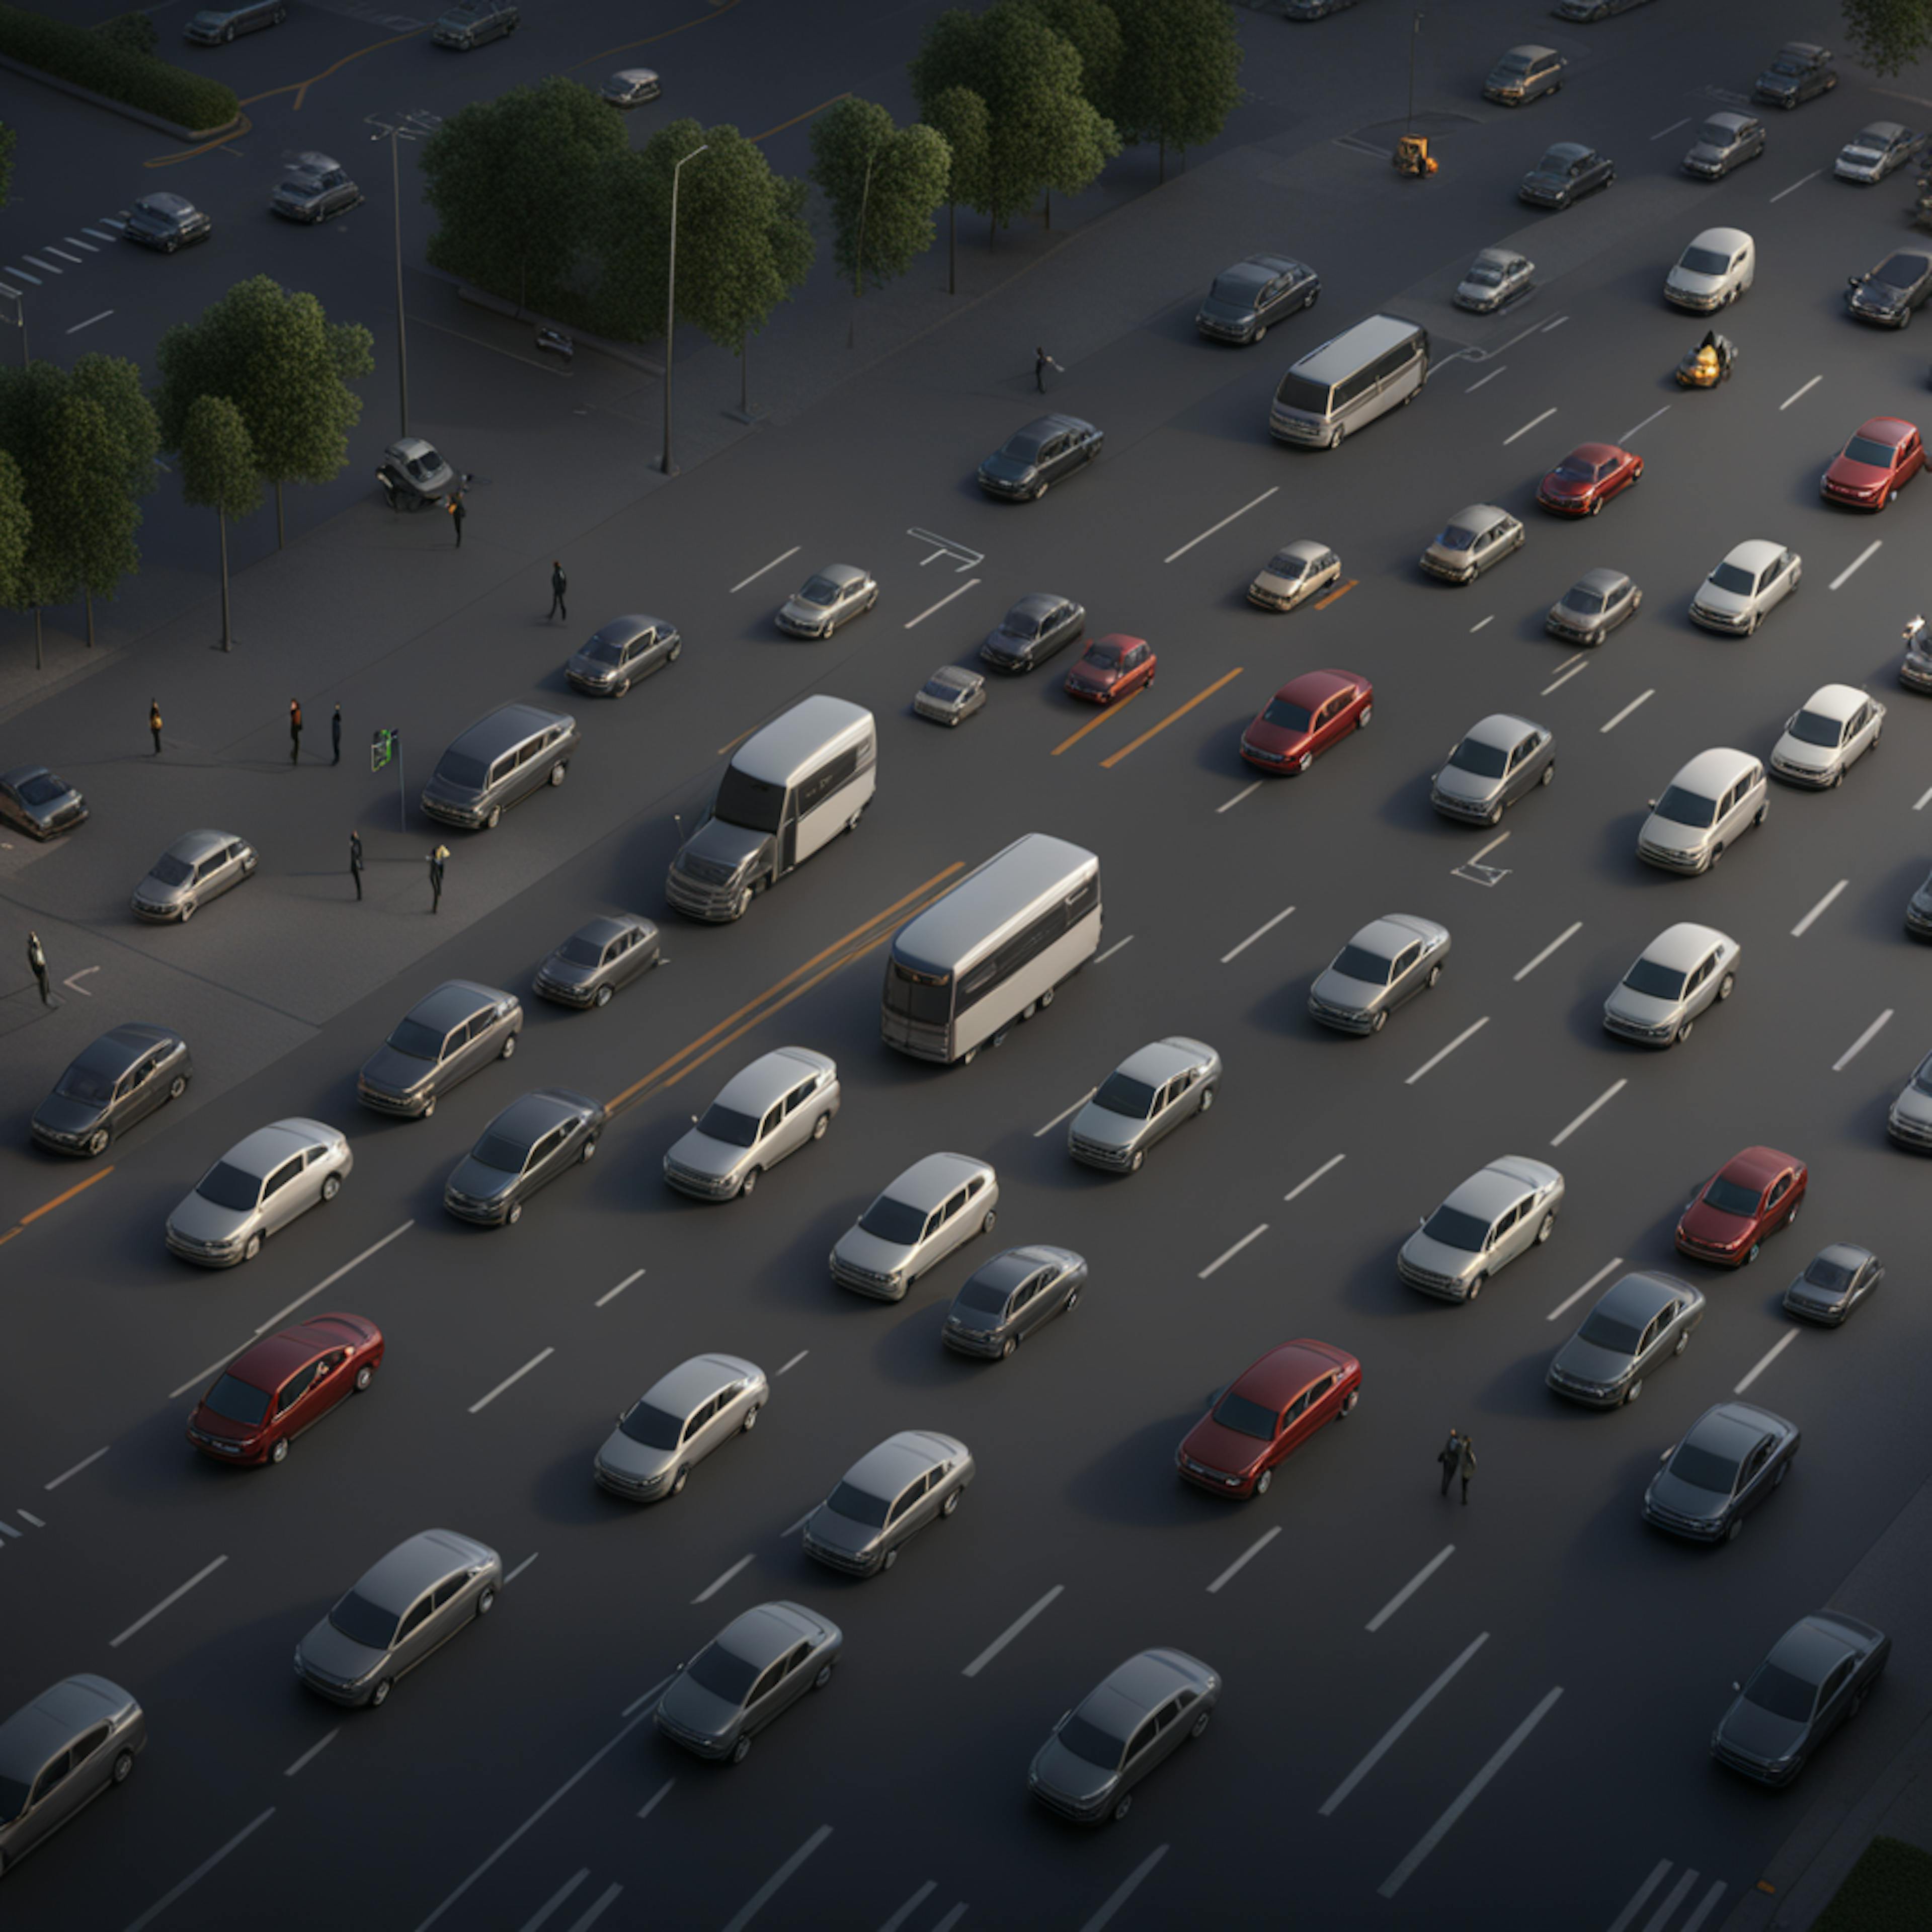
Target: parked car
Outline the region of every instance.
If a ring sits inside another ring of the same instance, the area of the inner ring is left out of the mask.
[[[1002,447],[980,465],[976,476],[980,488],[989,494],[1016,500],[1038,500],[1054,482],[1063,481],[1090,464],[1101,452],[1105,433],[1084,420],[1058,412],[1039,417],[1014,434]]]
[[[31,1132],[35,1143],[56,1152],[95,1157],[106,1151],[112,1141],[160,1106],[184,1094],[194,1071],[187,1043],[172,1028],[129,1022],[112,1029],[95,1040],[72,1061],[32,1117]]]
[[[186,922],[202,905],[224,894],[255,874],[260,858],[253,848],[236,836],[218,830],[205,830],[185,833],[168,848],[134,890],[130,905],[136,916],[152,922]]]
[[[1441,1299],[1472,1302],[1492,1275],[1550,1237],[1564,1198],[1565,1183],[1562,1173],[1544,1162],[1520,1155],[1506,1155],[1491,1162],[1461,1184],[1404,1243],[1397,1256],[1397,1274],[1408,1285]]]
[[[1927,146],[1927,137],[1894,122],[1880,120],[1868,124],[1841,148],[1833,169],[1835,178],[1866,184],[1874,183],[1922,154]]]
[[[1757,76],[1752,89],[1752,98],[1789,110],[1836,87],[1838,80],[1831,52],[1815,44],[1792,41],[1781,46],[1771,65]]]
[[[963,1442],[937,1432],[908,1430],[898,1432],[869,1451],[848,1470],[827,1498],[808,1516],[802,1527],[802,1544],[806,1555],[848,1575],[875,1576],[893,1568],[902,1544],[929,1523],[952,1515],[975,1473],[974,1460]]]
[[[1925,465],[1925,451],[1918,427],[1901,418],[1880,416],[1864,422],[1820,478],[1820,494],[1827,500],[1875,511],[1885,509]]]
[[[0,774],[0,822],[40,841],[76,828],[90,815],[82,793],[44,766],[28,764],[16,767]]]
[[[121,231],[124,239],[165,254],[172,254],[184,245],[208,238],[212,234],[212,219],[186,198],[174,193],[155,193],[136,200]]]
[[[1602,1408],[1628,1404],[1640,1396],[1646,1377],[1670,1358],[1682,1354],[1704,1314],[1707,1300],[1701,1291],[1676,1276],[1652,1271],[1634,1270],[1622,1276],[1599,1298],[1574,1335],[1560,1348],[1546,1373],[1546,1384],[1553,1392],[1586,1406]]]
[[[749,1753],[754,1736],[808,1692],[830,1684],[842,1646],[842,1633],[836,1624],[795,1602],[782,1600],[760,1605],[742,1612],[680,1669],[652,1712],[658,1733],[700,1757],[741,1762]]]
[[[592,1476],[600,1487],[629,1502],[656,1501],[682,1494],[694,1467],[726,1442],[752,1431],[770,1394],[768,1377],[755,1364],[724,1353],[694,1357],[662,1376],[616,1418],[616,1426],[593,1458]]]
[[[1932,875],[1929,875],[1907,902],[1904,922],[1907,932],[1918,938],[1932,939]]]
[[[294,1654],[296,1673],[309,1688],[337,1705],[379,1708],[387,1700],[397,1681],[420,1664],[464,1626],[489,1614],[502,1583],[502,1564],[495,1550],[458,1533],[440,1528],[422,1532],[398,1545],[369,1570],[301,1640]]]
[[[165,1245],[178,1256],[209,1267],[231,1267],[254,1258],[266,1240],[314,1205],[333,1201],[354,1164],[346,1136],[326,1124],[300,1116],[274,1123],[245,1137],[211,1168],[172,1212],[164,1226]]]
[[[1568,62],[1554,49],[1534,44],[1526,44],[1510,48],[1500,56],[1482,86],[1483,98],[1500,104],[1517,106],[1561,89]]]
[[[278,1465],[286,1460],[292,1441],[328,1415],[346,1395],[368,1390],[386,1351],[384,1337],[376,1324],[362,1316],[338,1312],[320,1315],[256,1341],[232,1359],[200,1400],[186,1426],[187,1438],[202,1454],[238,1466]]]
[[[1596,515],[1606,502],[1640,481],[1644,472],[1643,459],[1633,452],[1614,444],[1593,442],[1580,444],[1541,478],[1537,492],[1537,502],[1548,512],[1568,516]]]
[[[1427,573],[1456,585],[1466,585],[1506,556],[1522,548],[1526,537],[1523,526],[1512,514],[1493,504],[1470,504],[1456,513],[1421,554],[1419,562]]]
[[[1393,914],[1374,920],[1359,929],[1312,984],[1308,999],[1309,1012],[1318,1022],[1340,1030],[1361,1034],[1381,1031],[1391,1011],[1437,983],[1450,948],[1450,936],[1445,926],[1412,914]]]
[[[1244,732],[1239,747],[1243,760],[1264,770],[1284,775],[1306,772],[1316,758],[1346,736],[1369,725],[1372,715],[1373,685],[1358,674],[1332,669],[1303,674],[1284,685]]]
[[[627,110],[659,98],[662,90],[658,74],[648,68],[636,68],[616,70],[605,80],[599,90],[601,98],[613,106]]]
[[[1216,1495],[1246,1499],[1262,1496],[1270,1488],[1276,1468],[1323,1426],[1347,1418],[1358,1402],[1362,1379],[1361,1364],[1353,1354],[1319,1341],[1302,1338],[1280,1345],[1262,1357],[1215,1397],[1207,1414],[1190,1430],[1176,1451],[1176,1466],[1182,1480]]]
[[[1273,325],[1314,304],[1320,292],[1319,278],[1312,268],[1294,258],[1260,254],[1247,258],[1216,276],[1195,319],[1198,332],[1212,338],[1244,344],[1259,343]]]
[[[415,510],[440,502],[457,484],[454,470],[434,446],[420,437],[404,436],[388,446],[376,474],[387,485],[392,507]]]
[[[1841,784],[1847,770],[1879,742],[1887,707],[1854,686],[1835,683],[1821,686],[1788,721],[1769,760],[1771,771],[1786,782],[1810,788],[1829,788]]]
[[[1766,148],[1766,131],[1763,124],[1754,116],[1725,110],[1708,116],[1699,126],[1695,142],[1682,162],[1684,171],[1703,178],[1717,179],[1747,162],[1762,157]]]
[[[602,1102],[565,1088],[545,1088],[526,1094],[499,1114],[451,1174],[443,1191],[443,1206],[455,1217],[486,1226],[513,1226],[520,1220],[527,1200],[568,1168],[592,1160],[608,1115]]]
[[[147,1739],[144,1713],[134,1695],[103,1676],[86,1674],[65,1678],[32,1700],[0,1726],[0,1874],[9,1870],[103,1791],[125,1781]]]
[[[280,24],[286,17],[286,0],[247,0],[247,4],[196,12],[184,25],[184,38],[191,43],[204,45],[222,44],[231,41],[239,34],[245,34]]]
[[[953,728],[984,707],[987,696],[987,682],[982,673],[950,664],[937,668],[927,679],[912,700],[914,715]]]
[[[991,1232],[996,1222],[999,1190],[994,1168],[984,1161],[955,1154],[940,1152],[916,1161],[887,1186],[835,1245],[828,1258],[832,1276],[837,1284],[878,1299],[902,1300],[914,1280],[978,1233]]]
[[[1085,608],[1074,600],[1049,593],[1033,593],[1020,598],[982,642],[980,654],[982,660],[1006,672],[1030,671],[1083,634],[1086,617]]]
[[[1138,1172],[1148,1150],[1185,1120],[1208,1110],[1214,1102],[1222,1070],[1220,1054],[1199,1040],[1177,1036],[1162,1039],[1130,1054],[1077,1111],[1069,1126],[1067,1147],[1074,1160],[1112,1172]]]
[[[682,638],[676,626],[662,619],[634,613],[618,617],[602,626],[566,664],[566,676],[571,686],[590,694],[621,698],[640,679],[677,659],[682,651]]]
[[[1116,1668],[1077,1706],[1064,1714],[1030,1763],[1028,1781],[1030,1795],[1046,1808],[1078,1823],[1095,1824],[1126,1817],[1132,1803],[1133,1787],[1186,1741],[1203,1735],[1220,1698],[1222,1680],[1210,1666],[1177,1648],[1157,1648],[1143,1651]]]
[[[1859,1244],[1834,1242],[1822,1248],[1786,1290],[1781,1304],[1786,1312],[1802,1318],[1828,1326],[1842,1325],[1855,1309],[1882,1284],[1886,1270],[1874,1253]]]
[[[1756,1260],[1765,1239],[1797,1220],[1807,1189],[1809,1172],[1802,1160],[1772,1148],[1753,1145],[1734,1155],[1687,1204],[1676,1229],[1675,1242],[1679,1252],[1714,1265],[1741,1267]]]
[[[761,1174],[808,1142],[821,1139],[840,1107],[841,1090],[835,1061],[808,1048],[788,1046],[766,1053],[729,1080],[713,1102],[663,1156],[663,1173],[668,1184],[679,1192],[703,1199],[736,1198],[752,1192]]]
[[[454,980],[444,982],[416,1003],[362,1069],[356,1083],[358,1102],[378,1112],[419,1120],[430,1117],[440,1098],[485,1065],[514,1055],[524,1022],[522,1004],[514,994],[475,982]]]
[[[506,0],[461,0],[446,11],[435,22],[431,36],[434,44],[458,50],[469,50],[494,39],[514,33],[520,22],[519,8]]]
[[[1748,232],[1732,226],[1716,226],[1700,231],[1690,242],[1667,274],[1664,286],[1664,298],[1676,308],[1696,313],[1708,313],[1730,304],[1754,286],[1756,263],[1755,242]]]
[[[1247,586],[1248,601],[1264,609],[1282,612],[1292,610],[1340,580],[1341,567],[1336,554],[1325,544],[1310,540],[1295,540],[1278,550]]]
[[[431,818],[469,830],[494,830],[505,812],[548,787],[561,786],[582,736],[574,717],[524,702],[504,704],[460,734],[442,753],[418,798],[422,810]]]
[[[958,1352],[986,1358],[1010,1358],[1022,1342],[1057,1315],[1072,1312],[1088,1277],[1088,1267],[1084,1258],[1068,1249],[1036,1244],[1004,1251],[976,1270],[956,1295],[941,1328],[942,1343]]]
[[[1710,1751],[1718,1761],[1762,1784],[1782,1786],[1795,1779],[1816,1750],[1844,1723],[1858,1713],[1889,1660],[1892,1640],[1876,1628],[1840,1612],[1822,1610],[1802,1618],[1780,1639],[1745,1683],[1732,1683],[1734,1697],[1712,1734]]]
[[[1686,922],[1670,926],[1646,947],[1604,1004],[1603,1024],[1606,1030],[1641,1044],[1664,1048],[1688,1040],[1697,1018],[1732,995],[1742,948],[1737,941],[1714,928]]]
[[[1479,252],[1456,286],[1453,298],[1456,307],[1479,314],[1492,314],[1531,290],[1535,265],[1516,250],[1505,247],[1486,248]]]
[[[1849,278],[1846,298],[1848,310],[1856,318],[1900,329],[1909,326],[1913,312],[1932,296],[1932,254],[1918,250],[1896,250],[1871,271]]]
[[[1430,805],[1438,814],[1453,819],[1494,826],[1500,821],[1507,807],[1552,779],[1556,770],[1553,731],[1512,714],[1496,713],[1479,721],[1451,750],[1447,761],[1431,781]]]
[[[1546,614],[1545,629],[1551,634],[1573,642],[1593,646],[1599,644],[1642,608],[1642,592],[1626,572],[1600,567],[1586,572]]]
[[[1798,1427],[1773,1412],[1748,1402],[1730,1401],[1712,1406],[1661,1459],[1664,1465],[1648,1485],[1642,1509],[1646,1522],[1688,1540],[1710,1543],[1733,1540],[1742,1530],[1744,1518],[1783,1483],[1801,1442]]]
[[[1649,814],[1638,832],[1636,855],[1646,862],[1679,873],[1702,873],[1718,862],[1726,848],[1748,829],[1762,824],[1768,812],[1768,787],[1762,764],[1750,754],[1726,747],[1702,752],[1682,768],[1660,796],[1649,802]]]
[[[1103,706],[1127,698],[1154,684],[1157,668],[1157,656],[1147,640],[1113,632],[1092,640],[1065,676],[1062,686],[1070,696]]]
[[[1582,144],[1566,142],[1553,144],[1519,184],[1519,199],[1530,204],[1559,210],[1566,208],[1585,195],[1610,185],[1616,179],[1615,163],[1598,151]]]
[[[1899,682],[1907,688],[1923,693],[1932,693],[1932,632],[1928,632],[1923,617],[1916,618],[1903,634],[1906,648],[1898,667]]]
[[[1765,616],[1796,588],[1802,576],[1802,560],[1798,554],[1772,541],[1750,540],[1735,546],[1711,573],[1690,602],[1689,614],[1692,621],[1706,628],[1733,634],[1752,635]]]
[[[580,1009],[608,1005],[616,991],[662,962],[660,935],[655,922],[639,915],[628,914],[592,918],[550,954],[534,977],[534,991],[557,1004]]]
[[[871,609],[878,599],[879,586],[870,573],[857,566],[836,562],[814,574],[779,610],[776,620],[778,628],[790,634],[817,639],[829,639],[846,621]]]
[[[287,168],[271,197],[270,208],[276,214],[305,224],[315,225],[361,205],[365,197],[342,166],[332,158],[315,152],[301,154]]]
[[[1920,1151],[1932,1151],[1932,1054],[1926,1056],[1892,1105],[1888,1112],[1887,1130],[1892,1138],[1902,1144]],[[1932,881],[1928,881],[1928,891],[1932,891]]]

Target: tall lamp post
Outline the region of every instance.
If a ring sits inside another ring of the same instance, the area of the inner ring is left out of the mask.
[[[371,140],[388,140],[392,160],[394,201],[394,246],[396,287],[400,404],[400,436],[408,436],[408,400],[401,228],[401,204],[398,141],[421,139],[440,124],[441,117],[420,110],[406,110],[390,114],[366,116],[364,122],[376,130]]]
[[[862,287],[863,244],[866,215],[869,196],[869,182],[877,152],[876,147],[868,158],[862,186],[855,252],[854,304],[848,328],[848,350],[856,347],[856,323]]]
[[[680,178],[682,166],[709,149],[706,142],[682,158],[674,166],[671,202],[664,354],[664,440],[661,472],[668,477],[678,473],[672,452],[672,378],[675,304],[675,284],[677,212]]]
[[[1418,8],[1414,13],[1409,52],[1408,72],[1408,109],[1404,125],[1405,132],[1413,132],[1415,64],[1417,44],[1424,16],[1422,9]]]

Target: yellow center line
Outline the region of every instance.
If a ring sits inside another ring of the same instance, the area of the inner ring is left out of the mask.
[[[0,1237],[0,1245],[11,1239],[31,1224],[104,1180],[114,1171],[114,1165],[110,1163],[22,1216],[19,1223]]]
[[[1102,761],[1102,768],[1108,770],[1242,674],[1242,668],[1236,668],[1212,683],[1118,752]]]
[[[1323,610],[1357,586],[1358,580],[1348,580],[1327,596],[1318,600],[1314,608],[1318,610]]]
[[[834,97],[776,126],[750,138],[754,144],[760,142],[814,116],[839,101],[854,98],[848,92]]]
[[[1144,686],[1117,704],[1097,708],[1096,716],[1054,748],[1051,755],[1058,756],[1075,745],[1113,716],[1123,711],[1145,690]]]
[[[751,736],[759,727],[755,724],[739,734],[724,746],[719,748],[715,755],[723,757]]]
[[[244,112],[240,117],[240,124],[230,132],[190,148],[146,160],[142,165],[148,169],[163,167],[195,158],[238,139],[252,131],[253,122]]]
[[[728,12],[740,3],[739,0],[711,0],[710,10],[706,14],[635,40],[615,46],[582,60],[562,71],[569,72],[583,66],[598,64],[616,55],[669,38]]]

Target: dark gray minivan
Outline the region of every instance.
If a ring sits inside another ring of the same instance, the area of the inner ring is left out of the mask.
[[[561,785],[580,736],[574,718],[524,704],[505,705],[467,729],[449,745],[421,796],[422,808],[431,818],[470,829],[491,829],[498,824],[503,812],[544,784]]]

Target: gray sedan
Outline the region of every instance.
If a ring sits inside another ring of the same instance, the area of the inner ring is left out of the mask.
[[[1279,612],[1291,610],[1339,579],[1341,567],[1336,554],[1325,544],[1311,540],[1297,540],[1279,549],[1248,585],[1248,601],[1263,608]]]
[[[1710,1751],[1719,1761],[1763,1784],[1782,1786],[1796,1778],[1812,1754],[1841,1724],[1858,1714],[1889,1660],[1892,1640],[1876,1628],[1838,1611],[1822,1610],[1804,1617],[1780,1639],[1746,1683],[1731,1685],[1736,1696],[1712,1734]]]
[[[40,841],[76,827],[90,816],[82,794],[44,766],[26,765],[0,773],[0,820]]]
[[[153,922],[186,922],[201,905],[232,889],[254,873],[259,863],[258,854],[244,840],[223,831],[203,829],[183,835],[160,857],[135,890],[130,904],[136,916]]]
[[[1916,889],[1907,902],[1904,917],[1905,927],[1909,934],[1922,939],[1932,939],[1932,874]]]
[[[72,1062],[33,1115],[30,1129],[35,1143],[62,1154],[93,1156],[104,1152],[114,1138],[163,1104],[184,1094],[194,1070],[185,1040],[170,1028],[130,1022],[114,1028],[94,1041]]]
[[[311,1689],[338,1705],[378,1708],[387,1700],[395,1681],[415,1668],[466,1624],[490,1613],[502,1582],[502,1559],[494,1549],[454,1532],[432,1528],[410,1538],[374,1565],[302,1639],[294,1652],[295,1673]]]
[[[1222,1688],[1219,1674],[1197,1658],[1177,1649],[1156,1647],[1132,1657],[1108,1675],[1077,1707],[1064,1714],[1032,1761],[1027,1780],[1030,1796],[1060,1816],[1088,1825],[1125,1817],[1132,1804],[1132,1788],[1185,1742],[1204,1733]]]
[[[94,1796],[125,1781],[147,1739],[144,1714],[134,1695],[102,1676],[80,1674],[53,1685],[0,1724],[0,1874],[10,1870],[26,1853],[71,1820]]]
[[[832,1278],[839,1285],[877,1299],[902,1300],[914,1280],[978,1233],[990,1232],[996,1222],[999,1190],[994,1168],[984,1161],[955,1154],[940,1152],[916,1162],[876,1198],[858,1221],[841,1237],[828,1257]]]
[[[1586,572],[1546,614],[1545,628],[1551,635],[1586,645],[1596,645],[1640,609],[1643,594],[1625,572],[1604,567]]]
[[[1853,686],[1829,682],[1819,688],[1787,723],[1768,761],[1773,774],[1786,782],[1810,788],[1830,788],[1842,784],[1847,770],[1878,742],[1887,708]]]
[[[836,1065],[830,1058],[802,1047],[784,1047],[768,1052],[732,1078],[705,1112],[664,1156],[663,1170],[667,1184],[680,1192],[703,1199],[734,1198],[752,1192],[761,1174],[808,1142],[821,1138],[839,1108],[841,1094]]]
[[[1752,116],[1726,111],[1712,115],[1700,124],[1693,147],[1686,153],[1682,164],[1685,171],[1706,178],[1719,178],[1736,166],[1763,154],[1766,134],[1762,123]]]
[[[912,706],[916,716],[953,728],[983,707],[986,701],[986,680],[982,674],[950,664],[934,670],[914,696]]]
[[[1312,983],[1307,1008],[1316,1021],[1337,1030],[1361,1035],[1382,1030],[1391,1011],[1438,982],[1451,944],[1448,929],[1432,920],[1407,914],[1393,914],[1374,920],[1359,930]]]
[[[1534,789],[1552,782],[1556,767],[1552,731],[1513,714],[1498,713],[1480,720],[1451,751],[1445,765],[1432,779],[1430,802],[1438,814],[1460,820],[1496,826],[1508,807]]]
[[[1888,1114],[1887,1132],[1895,1142],[1920,1151],[1932,1151],[1932,1054],[1928,1054],[1892,1104]]]
[[[1492,314],[1528,292],[1532,288],[1534,265],[1516,250],[1501,247],[1486,248],[1479,252],[1455,290],[1453,298],[1456,307],[1479,314]]]
[[[662,667],[675,662],[682,652],[682,637],[674,624],[650,615],[630,614],[617,617],[602,625],[566,663],[565,676],[573,687],[591,694],[621,698],[640,680]]]
[[[1195,319],[1198,332],[1211,338],[1246,344],[1257,344],[1264,338],[1270,326],[1314,304],[1320,292],[1319,278],[1312,268],[1292,257],[1259,254],[1246,259],[1216,276]]]
[[[1210,1046],[1189,1037],[1176,1036],[1162,1039],[1136,1052],[1114,1070],[1075,1114],[1068,1130],[1068,1150],[1076,1161],[1113,1172],[1138,1172],[1149,1149],[1187,1118],[1208,1110],[1214,1103],[1222,1069],[1220,1056]]]
[[[1700,1290],[1678,1278],[1660,1273],[1638,1270],[1622,1276],[1602,1295],[1574,1335],[1558,1349],[1546,1375],[1546,1385],[1558,1394],[1587,1406],[1606,1408],[1634,1402],[1642,1392],[1646,1377],[1666,1360],[1682,1354],[1705,1312],[1706,1297]]]
[[[1831,1326],[1842,1325],[1853,1310],[1882,1283],[1886,1270],[1874,1253],[1859,1245],[1834,1242],[1821,1250],[1786,1290],[1781,1304],[1786,1311],[1802,1318]]]
[[[296,1116],[273,1124],[246,1137],[212,1166],[169,1216],[164,1232],[170,1252],[206,1266],[226,1268],[255,1258],[267,1238],[316,1204],[333,1201],[354,1162],[346,1138],[339,1130],[315,1120]]]
[[[894,1568],[901,1546],[920,1530],[954,1512],[976,1472],[974,1459],[962,1442],[934,1431],[907,1430],[891,1436],[856,1462],[802,1526],[802,1548],[814,1559],[848,1574],[872,1577]]]
[[[838,1626],[796,1602],[781,1600],[760,1605],[741,1614],[680,1670],[654,1708],[652,1720],[659,1733],[702,1758],[739,1763],[749,1754],[754,1736],[809,1691],[821,1689],[831,1682],[843,1641]]]
[[[1052,593],[1030,593],[1019,598],[983,640],[980,653],[982,660],[1003,670],[1023,673],[1032,670],[1083,634],[1087,615],[1084,608],[1076,601]]]
[[[591,919],[550,954],[534,976],[534,990],[558,1004],[581,1009],[608,1005],[616,990],[663,962],[658,929],[651,920],[627,914]]]
[[[485,1065],[514,1055],[524,1018],[520,1002],[512,993],[472,982],[454,980],[443,983],[416,1003],[359,1072],[356,1095],[362,1104],[380,1112],[422,1120],[430,1117],[440,1097]]]
[[[616,1419],[617,1426],[593,1459],[593,1477],[600,1486],[628,1501],[644,1502],[678,1496],[685,1488],[692,1468],[727,1440],[752,1430],[770,1393],[767,1377],[755,1364],[728,1354],[713,1354],[694,1357],[663,1376]]]
[[[1528,1157],[1509,1154],[1492,1162],[1460,1185],[1404,1244],[1397,1255],[1397,1273],[1407,1284],[1442,1299],[1474,1301],[1492,1275],[1550,1237],[1565,1196],[1565,1179],[1554,1167]]]
[[[975,1271],[956,1296],[940,1333],[944,1344],[958,1352],[987,1359],[1012,1356],[1021,1342],[1057,1315],[1072,1311],[1087,1280],[1088,1266],[1082,1256],[1069,1250],[1042,1244],[1005,1250]]]
[[[460,1219],[486,1226],[513,1226],[520,1220],[527,1198],[568,1168],[592,1159],[607,1115],[602,1102],[571,1090],[554,1087],[528,1093],[498,1114],[446,1183],[442,1202],[447,1212]]]
[[[1715,928],[1686,921],[1668,927],[1644,950],[1604,1003],[1602,1024],[1606,1030],[1644,1045],[1663,1048],[1688,1040],[1697,1016],[1732,996],[1741,949],[1739,943]]]
[[[1801,1443],[1801,1432],[1794,1424],[1754,1404],[1735,1400],[1716,1404],[1700,1417],[1679,1442],[1660,1458],[1664,1465],[1647,1486],[1641,1512],[1646,1522],[1688,1540],[1711,1543],[1733,1540],[1742,1529],[1744,1517],[1782,1484]]]
[[[811,577],[776,614],[778,628],[794,636],[827,639],[844,622],[873,607],[879,596],[879,587],[869,573],[858,566],[834,563]]]
[[[1426,573],[1454,584],[1466,586],[1501,560],[1521,548],[1526,539],[1523,525],[1513,514],[1497,506],[1480,503],[1468,506],[1454,515],[1424,552],[1419,561]]]
[[[1927,146],[1927,137],[1895,122],[1880,121],[1868,124],[1843,146],[1832,170],[1836,178],[1866,184],[1875,183],[1918,157]]]

